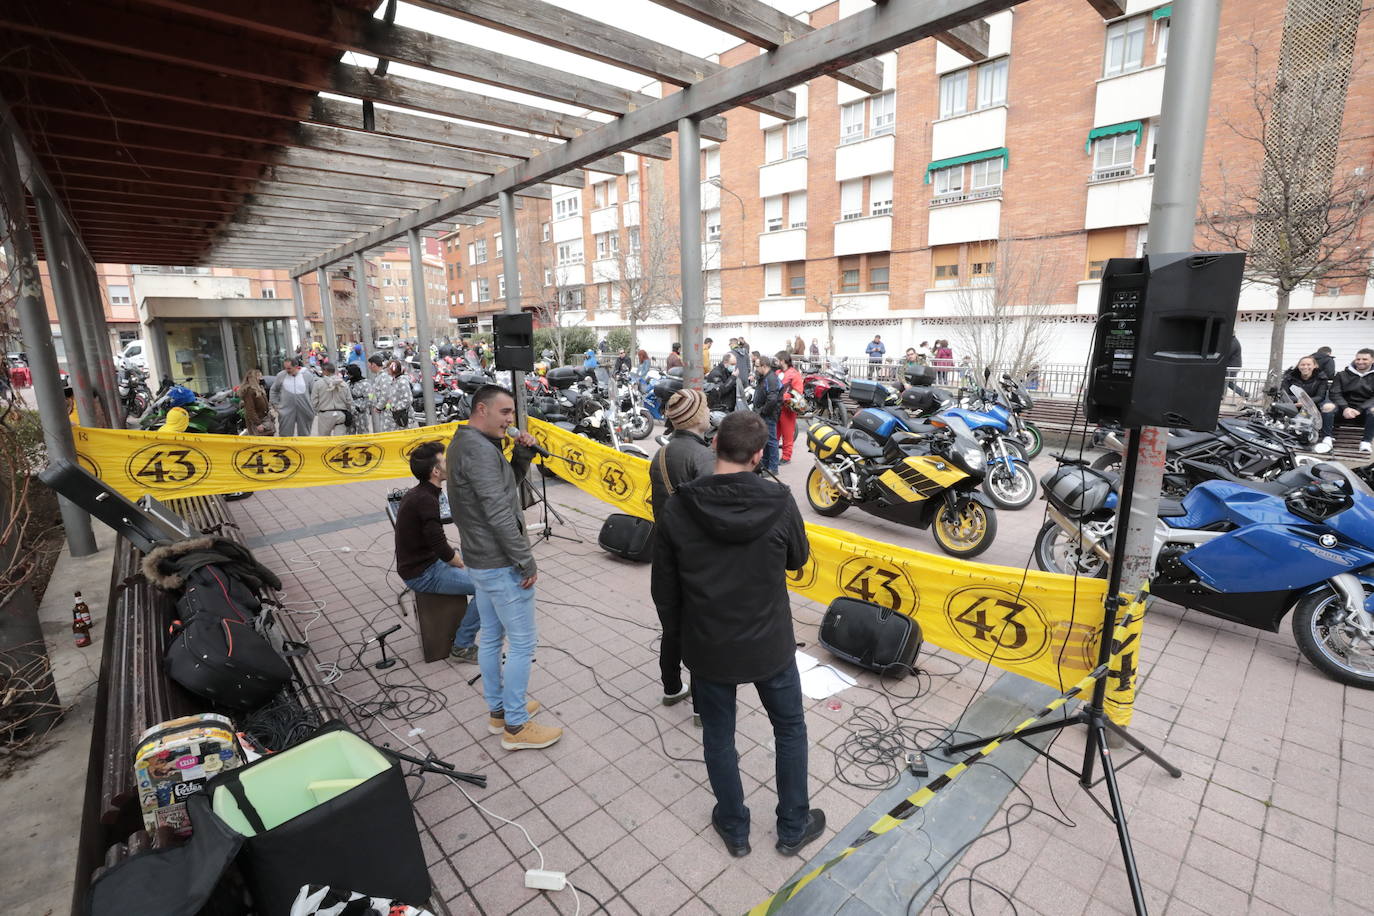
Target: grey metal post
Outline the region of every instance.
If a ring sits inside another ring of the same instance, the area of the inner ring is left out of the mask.
[[[329,284],[328,268],[322,267],[317,270],[317,282],[319,286],[320,299],[325,341],[325,352],[331,363],[337,364],[339,359],[333,312],[332,289]]]
[[[360,251],[354,254],[353,259],[356,284],[356,298],[361,322],[364,353],[370,355],[373,349],[374,341],[366,268],[366,260]]]
[[[1176,4],[1170,29],[1170,48],[1166,68],[1148,236],[1152,252],[1181,252],[1193,249],[1195,227],[1221,5],[1219,0],[1187,0]],[[1130,516],[1125,522],[1125,557],[1122,567],[1122,592],[1133,595],[1151,575],[1151,555],[1167,442],[1167,430],[1147,426],[1140,431],[1139,454]]]
[[[151,318],[146,326],[146,339],[149,367],[154,376],[150,381],[150,388],[156,393],[164,378],[176,380],[172,371],[171,360],[167,346],[167,334],[164,320],[160,318]]]
[[[422,244],[418,229],[411,229],[407,233],[411,265],[411,304],[415,311],[417,332],[417,354],[421,367],[421,383],[426,425],[435,425],[437,421],[433,382],[434,378],[434,367],[429,356],[430,332],[425,291],[425,281]]]
[[[89,316],[90,331],[88,345],[88,358],[92,360],[98,375],[99,389],[111,407],[111,428],[124,428],[126,420],[119,394],[113,353],[99,278],[94,264],[74,235],[68,234],[68,243],[72,262],[80,267],[78,277],[84,282],[87,293],[81,301],[85,306],[83,314]]]
[[[99,426],[96,395],[97,381],[93,375],[91,361],[87,358],[86,345],[79,315],[75,270],[65,238],[65,230],[54,202],[46,194],[39,192],[34,197],[45,244],[46,259],[54,295],[54,303],[62,333],[71,385],[75,398],[78,416],[83,425]]]
[[[681,341],[686,373],[685,386],[701,389],[706,368],[703,364],[704,308],[704,280],[702,272],[702,244],[700,174],[700,148],[699,125],[695,119],[683,118],[678,121],[678,155],[680,244],[682,301]]]
[[[292,283],[298,333],[301,344],[308,345],[310,338],[304,309],[302,288],[299,278],[293,276]]]
[[[46,450],[50,460],[64,460],[76,464],[75,445],[59,380],[57,359],[46,310],[34,242],[27,219],[24,191],[11,136],[8,130],[0,129],[0,200],[3,204],[6,231],[13,260],[13,285],[18,290],[17,309],[32,377]],[[89,515],[60,496],[59,507],[70,551],[75,558],[94,554],[97,549]]]
[[[518,261],[519,252],[518,233],[515,217],[514,195],[507,191],[499,193],[498,199],[503,245],[503,269],[505,281],[506,314],[520,314],[522,310]],[[516,422],[519,429],[527,429],[527,396],[524,383],[525,372],[512,369],[512,392],[516,405]]]
[[[233,334],[233,329],[231,319],[222,316],[219,320],[220,329],[222,357],[225,361],[226,373],[226,381],[229,386],[236,388],[241,384],[242,376],[240,369],[240,360]]]

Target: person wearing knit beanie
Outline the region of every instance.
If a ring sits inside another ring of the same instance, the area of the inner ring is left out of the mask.
[[[665,410],[665,417],[674,429],[683,429],[703,432],[709,420],[709,413],[706,397],[697,389],[682,389],[671,396]]]

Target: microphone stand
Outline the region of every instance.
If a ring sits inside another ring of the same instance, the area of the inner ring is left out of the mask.
[[[567,526],[568,522],[557,510],[552,507],[547,497],[547,475],[540,473],[540,494],[537,500],[542,504],[541,520],[538,524],[539,532],[537,540],[547,542],[554,538],[558,538],[575,543],[581,543],[582,539],[559,534],[553,532],[550,521],[550,513],[562,525]],[[570,463],[569,459],[559,455],[555,455],[544,450],[536,453],[542,465],[546,464],[551,457]]]

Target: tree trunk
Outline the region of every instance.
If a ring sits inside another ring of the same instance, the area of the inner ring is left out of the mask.
[[[637,353],[639,349],[637,338],[637,309],[631,307],[629,317],[630,353],[635,355],[635,365],[638,365]]]
[[[833,335],[833,326],[832,308],[825,309],[825,332],[827,339],[825,356],[833,358],[835,354]]]
[[[1276,298],[1266,382],[1264,386],[1266,390],[1281,378],[1284,368],[1284,349],[1291,290],[1281,284],[1276,290]],[[1228,347],[1230,342],[1224,342]]]

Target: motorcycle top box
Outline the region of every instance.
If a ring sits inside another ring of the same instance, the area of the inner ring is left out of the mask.
[[[457,384],[462,391],[470,394],[474,393],[483,386],[491,383],[491,381],[484,373],[469,372],[457,374]]]
[[[935,384],[937,380],[937,372],[933,367],[926,365],[919,365],[913,367],[902,376],[909,386],[930,386]]]
[[[582,377],[582,371],[575,367],[565,366],[549,370],[546,375],[547,380],[555,389],[564,390],[574,387]]]
[[[851,420],[852,427],[860,429],[874,437],[877,441],[882,442],[889,438],[893,432],[901,427],[899,419],[887,411],[876,408],[866,408],[856,413]]]
[[[901,406],[910,413],[917,416],[929,416],[938,412],[951,401],[949,396],[944,392],[934,388],[923,386],[913,386],[904,390],[900,397]]]
[[[891,395],[890,390],[880,383],[868,380],[857,379],[850,382],[849,393],[850,397],[861,407],[877,407],[887,403]]]
[[[1087,467],[1075,465],[1066,465],[1043,477],[1041,481],[1046,500],[1056,509],[1071,519],[1077,519],[1103,508],[1113,508],[1116,503],[1113,475]]]

